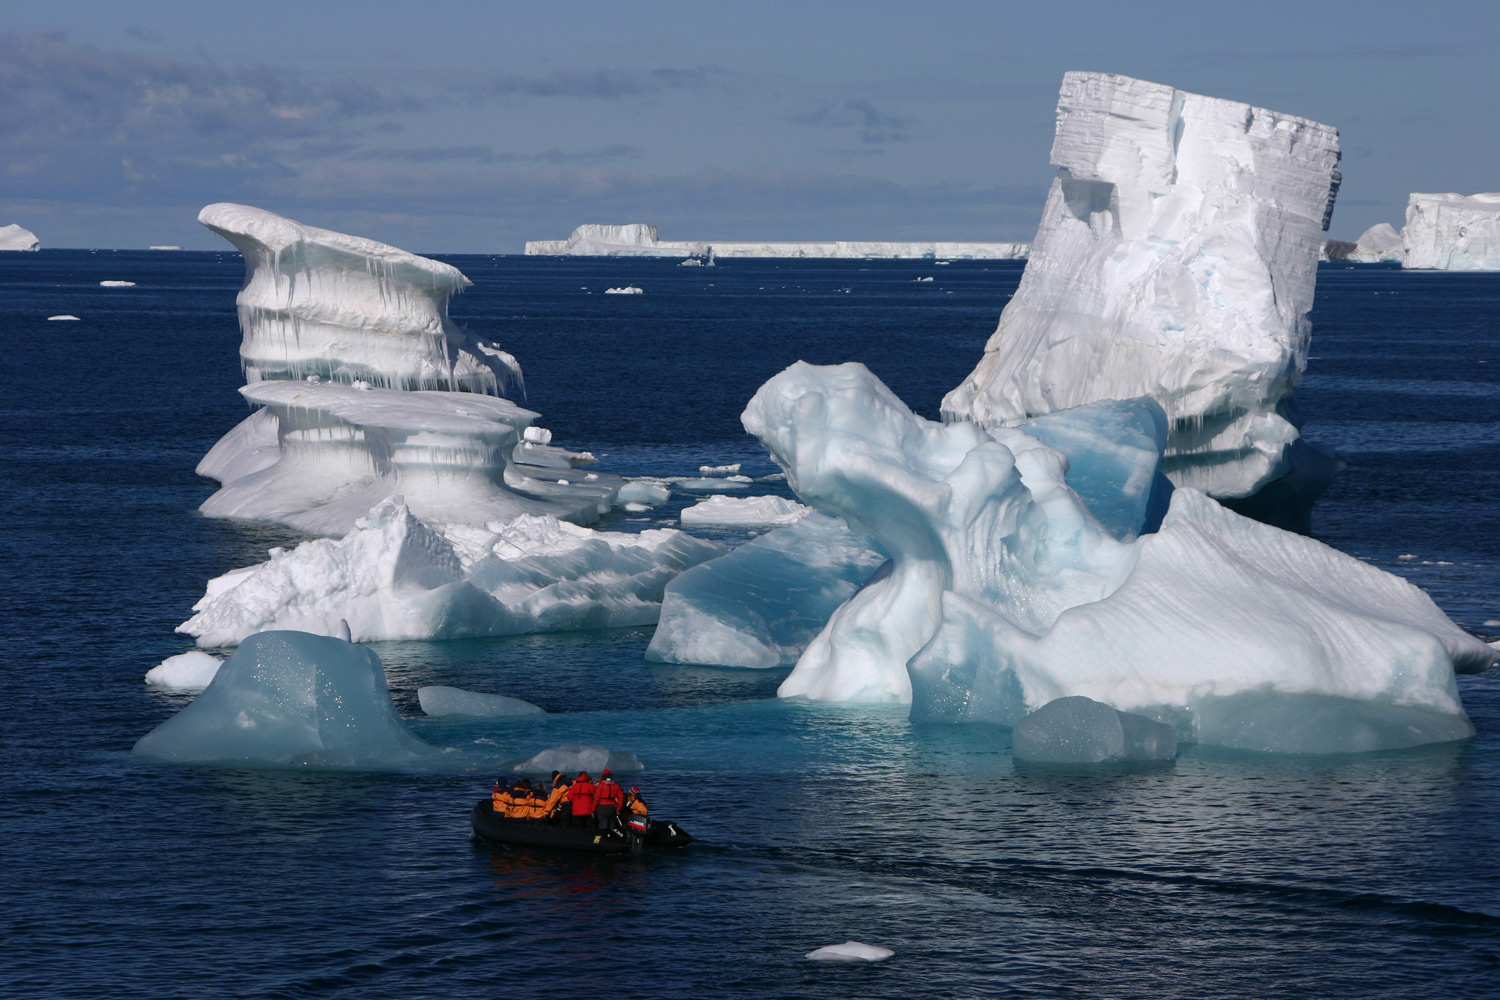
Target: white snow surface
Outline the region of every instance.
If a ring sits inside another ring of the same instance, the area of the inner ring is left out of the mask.
[[[309,226],[255,207],[218,202],[201,210],[198,221],[236,245],[246,260],[246,281],[236,300],[242,334],[241,359],[249,383],[265,379],[300,379],[309,374],[346,383],[362,380],[376,386],[497,393],[502,384],[522,377],[514,358],[494,344],[466,335],[448,319],[448,298],[471,283],[457,268],[369,239]]]
[[[819,368],[799,362],[768,382],[752,399],[741,419],[787,473],[788,483],[803,501],[841,517],[892,555],[892,566],[840,607],[800,658],[778,694],[823,700],[912,702],[914,719],[1012,724],[1053,699],[1080,694],[1124,711],[1190,719],[1197,705],[1239,694],[1342,699],[1342,706],[1393,705],[1425,720],[1422,742],[1472,734],[1458,698],[1453,672],[1484,670],[1500,653],[1454,626],[1421,589],[1315,541],[1235,515],[1195,489],[1177,488],[1159,530],[1122,541],[1100,524],[1066,480],[1067,458],[1019,429],[933,423],[918,417],[860,364]],[[1210,743],[1215,731],[1198,730],[1196,738]]]
[[[200,650],[191,650],[167,658],[147,672],[144,679],[148,685],[176,691],[200,691],[206,688],[217,672],[222,662],[220,658]]]
[[[1064,75],[1051,160],[1058,168],[1021,284],[1004,311],[977,367],[943,402],[943,417],[997,427],[1101,399],[1152,396],[1166,411],[1171,429],[1165,470],[1172,481],[1224,497],[1247,497],[1290,470],[1289,450],[1300,432],[1282,411],[1306,365],[1317,258],[1338,182],[1339,143],[1336,130],[1306,119],[1113,74],[1071,72]]]
[[[521,699],[498,695],[469,691],[448,686],[422,686],[417,691],[420,708],[429,717],[442,717],[502,718],[531,716],[545,713],[541,707]]]
[[[943,241],[906,242],[870,241],[759,242],[755,241],[660,241],[655,225],[637,223],[622,225],[586,224],[578,227],[566,240],[528,241],[524,247],[527,255],[699,257],[814,258],[865,259],[870,258],[1026,259],[1029,244]]]
[[[1412,193],[1409,197],[1405,226],[1402,232],[1405,253],[1403,264],[1404,268],[1470,271],[1500,271],[1500,193],[1483,193],[1466,196],[1454,193]]]
[[[0,251],[37,251],[40,245],[38,237],[33,233],[17,224],[0,225]]]
[[[222,665],[210,684],[193,702],[140,739],[132,750],[138,756],[177,763],[264,767],[330,767],[379,770],[432,764],[442,753],[413,735],[395,711],[380,660],[372,651],[339,639],[279,630],[251,636]]]
[[[254,633],[272,629],[292,629],[335,636],[345,620],[355,642],[382,639],[437,639],[630,626],[656,622],[665,586],[682,570],[727,551],[725,546],[667,528],[633,534],[594,531],[544,515],[522,515],[482,525],[424,522],[397,496],[381,500],[344,538],[306,541],[292,550],[272,549],[269,561],[210,580],[204,597],[194,605],[195,614],[177,630],[194,636],[202,647],[232,646]]]
[[[895,953],[890,949],[850,940],[843,943],[821,947],[807,953],[805,957],[811,960],[841,962],[872,962],[879,961],[892,957]]]
[[[579,522],[590,522],[609,509],[620,480],[561,467],[531,467],[513,462],[518,442],[537,415],[503,398],[476,393],[365,388],[329,382],[272,380],[252,383],[239,392],[260,408],[217,443],[199,464],[198,472],[225,484],[199,508],[209,516],[278,522],[312,534],[343,535],[372,507],[391,494],[403,494],[409,507],[425,521],[474,525],[526,514],[548,514]]]
[[[749,526],[783,526],[794,524],[813,512],[812,508],[778,496],[734,497],[718,494],[684,509],[679,516],[683,525]]]

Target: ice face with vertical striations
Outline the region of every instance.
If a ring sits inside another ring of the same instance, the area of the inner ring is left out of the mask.
[[[1361,234],[1356,242],[1354,251],[1343,259],[1350,261],[1364,263],[1385,262],[1402,262],[1404,255],[1404,247],[1402,234],[1389,223],[1378,223]]]
[[[918,417],[860,364],[818,368],[799,362],[761,386],[741,419],[787,473],[789,484],[803,501],[842,518],[892,556],[892,564],[842,605],[804,652],[778,694],[819,700],[911,702],[914,720],[1011,724],[1053,700],[1076,695],[1184,725],[1199,741],[1288,751],[1307,750],[1318,732],[1317,751],[1379,748],[1462,738],[1473,733],[1458,698],[1454,671],[1480,671],[1500,660],[1500,652],[1458,629],[1419,588],[1313,540],[1241,517],[1193,488],[1176,488],[1158,530],[1148,531],[1151,504],[1106,503],[1107,509],[1138,511],[1142,524],[1106,527],[1067,481],[1067,457],[1019,428],[984,429],[968,421],[937,424]],[[1104,454],[1112,437],[1144,441],[1139,422],[1119,420],[1105,407],[1092,420],[1099,441],[1084,453]],[[1099,476],[1087,480],[1096,504],[1111,487],[1139,492],[1145,476]],[[1068,429],[1075,440],[1085,433],[1081,419]]]
[[[39,247],[39,241],[34,233],[16,224],[0,226],[0,250],[19,251],[36,251]]]
[[[1005,309],[976,369],[943,400],[943,417],[995,428],[1098,400],[1150,396],[1162,405],[1170,424],[1164,472],[1175,482],[1223,498],[1246,498],[1306,462],[1314,479],[1331,475],[1330,460],[1304,446],[1287,403],[1306,365],[1317,258],[1338,183],[1338,131],[1309,120],[1116,75],[1069,72],[1061,86],[1052,159],[1058,169],[1020,287]],[[1299,484],[1298,495],[1319,491]]]
[[[525,514],[549,514],[578,522],[590,522],[608,510],[620,480],[570,469],[536,469],[516,464],[512,457],[524,431],[538,415],[503,398],[472,393],[380,389],[324,383],[263,380],[240,389],[248,401],[262,407],[206,456],[198,471],[223,474],[225,484],[200,507],[209,516],[278,522],[313,534],[342,535],[383,498],[400,493],[417,516],[436,523],[473,524]]]
[[[1482,193],[1468,196],[1452,193],[1433,194],[1414,193],[1409,196],[1405,227],[1402,231],[1405,253],[1403,264],[1404,268],[1470,271],[1500,270],[1500,193]]]
[[[246,263],[246,281],[236,300],[242,333],[241,360],[249,383],[267,379],[302,379],[311,374],[326,380],[407,389],[457,390],[495,394],[505,382],[522,378],[514,358],[493,344],[463,334],[448,318],[448,298],[471,283],[457,268],[373,240],[308,226],[252,206],[217,202],[201,210],[198,221],[238,247]]]

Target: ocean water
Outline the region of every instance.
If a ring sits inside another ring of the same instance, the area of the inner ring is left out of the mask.
[[[145,670],[190,644],[174,632],[209,578],[299,539],[293,532],[203,519],[194,509],[213,489],[192,470],[211,443],[243,417],[233,300],[244,272],[233,253],[43,251],[0,255],[0,584],[6,597],[0,639],[0,871],[0,995],[8,997],[436,997],[595,993],[697,997],[1476,997],[1500,995],[1500,681],[1487,674],[1458,681],[1479,735],[1464,743],[1360,756],[1280,757],[1189,748],[1170,764],[1072,770],[1017,765],[1005,729],[911,725],[899,709],[780,704],[772,696],[783,674],[647,664],[648,628],[436,643],[377,643],[398,708],[422,738],[451,750],[455,765],[439,773],[271,772],[161,766],[131,757],[131,745],[188,701],[144,686]],[[971,369],[1022,266],[989,262],[728,261],[709,271],[664,261],[451,257],[476,283],[452,304],[456,320],[501,341],[526,367],[528,399],[563,445],[595,451],[604,471],[678,475],[737,461],[755,477],[775,471],[736,418],[755,387],[791,361],[863,361],[918,411],[934,417],[942,394]],[[1349,464],[1314,513],[1319,538],[1421,584],[1460,625],[1493,641],[1500,621],[1500,277],[1325,265],[1320,272],[1310,372],[1298,396],[1311,438],[1336,446]],[[501,758],[578,740],[638,754],[653,812],[678,820],[700,840],[680,853],[596,861],[473,842],[466,818]],[[421,719],[414,691],[430,683],[522,696],[549,709],[546,717],[466,723]],[[849,938],[894,949],[895,957],[871,966],[806,962],[805,952]],[[679,496],[650,516],[618,515],[605,526],[628,531],[668,522],[692,497]],[[622,283],[644,287],[641,297],[599,294]]]

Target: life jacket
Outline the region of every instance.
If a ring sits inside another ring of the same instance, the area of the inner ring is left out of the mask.
[[[596,808],[601,805],[612,804],[618,810],[624,807],[624,793],[620,786],[611,778],[604,778],[596,785],[595,798]]]
[[[511,803],[510,814],[511,818],[522,819],[534,818],[534,811],[532,807],[532,793],[530,789],[522,786],[515,786],[511,792]]]
[[[492,792],[492,810],[497,816],[508,817],[510,812],[512,801],[510,793],[505,789],[496,787]]]
[[[594,810],[596,785],[591,781],[581,779],[574,782],[564,797],[571,803],[573,816],[591,816]]]
[[[637,815],[646,815],[648,812],[648,808],[642,797],[637,794],[627,798],[623,811],[628,814]]]
[[[547,818],[554,812],[563,801],[566,794],[570,786],[565,784],[560,783],[553,788],[544,805],[542,815]]]

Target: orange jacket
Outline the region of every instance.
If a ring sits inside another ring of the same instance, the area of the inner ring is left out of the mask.
[[[638,795],[628,796],[623,811],[628,814],[639,815],[646,815],[648,812],[648,807],[642,798]]]
[[[509,791],[501,788],[495,788],[492,792],[492,809],[495,814],[502,817],[509,817],[512,800]]]
[[[556,811],[563,801],[566,794],[570,786],[563,784],[558,784],[552,790],[544,805],[542,816],[549,817]]]

